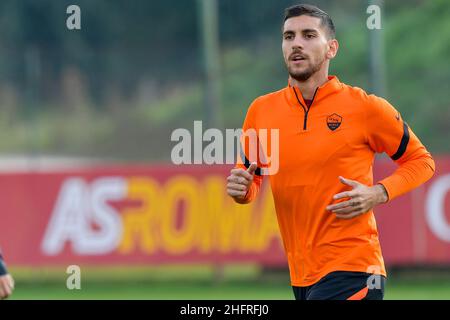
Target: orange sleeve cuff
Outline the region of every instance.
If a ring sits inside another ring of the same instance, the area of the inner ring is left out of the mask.
[[[256,197],[259,192],[260,186],[262,182],[262,176],[257,176],[255,175],[252,183],[245,197],[241,200],[236,200],[234,201],[240,204],[247,204],[253,201]]]
[[[431,156],[428,156],[404,162],[392,175],[378,182],[384,186],[388,194],[388,202],[408,192],[429,180],[433,176],[435,169],[434,161]]]

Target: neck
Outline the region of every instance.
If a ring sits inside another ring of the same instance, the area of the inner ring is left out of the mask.
[[[295,86],[299,88],[302,94],[303,98],[307,100],[311,100],[312,99],[317,88],[321,86],[328,81],[328,71],[324,69],[324,72],[319,71],[314,74],[308,79],[305,81],[300,81],[290,77],[290,82],[291,86]]]

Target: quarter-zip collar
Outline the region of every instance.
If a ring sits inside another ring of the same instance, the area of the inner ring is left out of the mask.
[[[330,75],[332,76],[328,76],[328,81],[321,86],[317,88],[313,100],[311,107],[321,100],[327,96],[336,92],[342,89],[342,84],[336,76]],[[285,94],[286,98],[291,105],[297,107],[302,107],[301,105],[299,106],[299,102],[304,106],[306,106],[303,96],[299,88],[291,85],[288,80],[288,85],[285,89]]]

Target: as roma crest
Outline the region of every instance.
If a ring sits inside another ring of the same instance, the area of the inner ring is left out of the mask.
[[[341,125],[342,121],[342,117],[335,113],[333,113],[333,114],[327,117],[327,124],[329,129],[333,131],[337,129]]]

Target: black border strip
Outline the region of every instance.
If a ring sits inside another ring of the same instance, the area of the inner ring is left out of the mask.
[[[250,166],[250,162],[241,149],[241,159],[244,164],[244,166],[248,169]],[[260,166],[255,171],[255,175],[260,176],[262,175]]]
[[[403,135],[399,146],[397,152],[393,155],[391,157],[392,160],[398,160],[405,152],[410,138],[409,133],[408,126],[406,122],[403,122]]]

